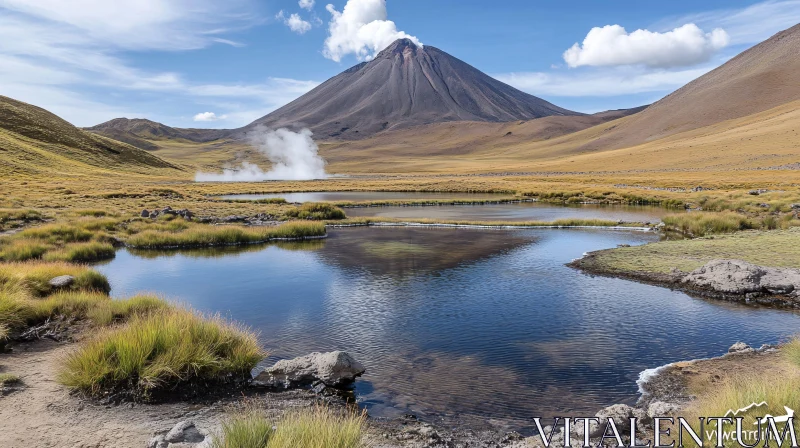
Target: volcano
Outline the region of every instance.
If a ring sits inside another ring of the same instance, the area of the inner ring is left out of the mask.
[[[420,47],[407,39],[401,39],[386,48],[371,61],[359,64],[332,78],[296,100],[245,127],[245,132],[261,125],[273,128],[310,128],[315,134],[315,138],[355,139],[368,137],[383,131],[401,129],[427,124],[458,121],[507,122],[532,119],[550,116],[578,115],[582,114],[561,108],[541,99],[518,90],[487,75],[477,69],[437,48],[429,46]]]

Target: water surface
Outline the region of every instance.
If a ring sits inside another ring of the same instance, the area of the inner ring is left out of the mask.
[[[318,202],[346,202],[350,201],[357,202],[397,200],[401,201],[410,200],[472,200],[476,201],[487,200],[495,200],[513,197],[513,194],[484,193],[410,192],[381,192],[346,191],[342,192],[307,192],[263,194],[241,194],[221,196],[222,199],[241,200],[256,200],[282,198],[291,203]]]
[[[659,222],[664,215],[678,212],[677,210],[651,206],[585,204],[579,205],[560,205],[532,202],[520,203],[434,206],[382,207],[370,207],[348,208],[344,211],[348,217],[380,217],[412,220],[417,219],[490,221],[544,221],[549,222],[561,219],[596,219],[632,222]]]
[[[720,355],[740,339],[752,345],[776,342],[798,331],[800,320],[795,313],[700,300],[663,288],[618,279],[587,276],[563,265],[585,252],[625,244],[641,244],[658,239],[657,234],[625,231],[553,230],[488,230],[401,228],[334,229],[325,241],[184,252],[119,252],[116,258],[98,268],[110,278],[115,298],[143,291],[157,291],[204,311],[218,312],[256,328],[274,359],[304,355],[313,351],[347,350],[369,369],[357,385],[358,401],[374,415],[390,417],[410,411],[424,418],[475,424],[487,424],[529,432],[533,416],[588,415],[611,403],[636,401],[637,393],[635,382],[640,371],[674,361]]]

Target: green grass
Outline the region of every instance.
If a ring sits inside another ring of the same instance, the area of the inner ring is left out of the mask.
[[[260,243],[278,239],[299,239],[322,236],[326,235],[325,224],[315,222],[290,222],[276,227],[255,227],[192,225],[185,230],[176,232],[148,230],[131,236],[127,241],[128,245],[135,248],[147,248],[151,249],[189,247],[203,247]]]
[[[270,420],[257,410],[250,410],[234,417],[223,423],[221,436],[215,439],[214,448],[360,448],[365,446],[363,435],[365,420],[364,414],[344,414],[322,407],[306,409],[290,412],[274,425]]]
[[[800,268],[800,251],[796,250],[800,242],[800,227],[787,230],[767,231],[747,231],[686,240],[666,241],[639,246],[613,249],[594,253],[592,257],[581,260],[580,264],[592,270],[604,271],[610,273],[633,273],[638,272],[662,274],[669,274],[674,268],[684,272],[690,272],[715,259],[733,259],[742,260],[762,266]]]
[[[255,336],[239,327],[217,318],[206,319],[189,311],[180,309],[171,309],[134,317],[123,326],[104,330],[64,359],[58,375],[58,380],[68,387],[94,395],[110,390],[122,389],[134,391],[145,396],[154,391],[170,389],[194,380],[220,380],[229,375],[245,377],[264,356]]]
[[[57,224],[50,224],[25,230],[18,234],[18,238],[27,238],[33,240],[38,240],[52,244],[64,244],[68,243],[89,241],[93,235],[92,231],[73,224],[59,223]]]
[[[60,261],[77,263],[86,262],[94,262],[114,258],[115,254],[115,249],[111,244],[94,241],[86,243],[76,243],[65,245],[64,247],[48,252],[43,256],[43,260],[48,261]]]
[[[169,304],[163,299],[153,296],[138,296],[123,300],[113,300],[106,295],[100,293],[82,292],[68,292],[53,295],[47,298],[30,302],[36,319],[40,322],[49,317],[62,316],[91,320],[94,324],[102,326],[124,321],[134,316],[145,315],[152,312],[169,308]]]
[[[41,243],[37,240],[24,238],[10,241],[0,246],[0,261],[12,262],[17,261],[23,261],[35,259],[39,259],[49,250],[50,246],[46,244]]]
[[[345,212],[340,208],[334,205],[327,203],[306,203],[298,207],[287,211],[285,215],[292,218],[307,220],[341,220],[346,218]]]
[[[8,263],[0,264],[0,292],[20,293],[34,297],[43,297],[53,292],[53,288],[49,285],[49,281],[55,277],[69,275],[75,278],[74,284],[68,288],[72,290],[95,291],[107,294],[111,289],[107,279],[101,274],[84,266],[62,263],[28,262],[26,263]]]

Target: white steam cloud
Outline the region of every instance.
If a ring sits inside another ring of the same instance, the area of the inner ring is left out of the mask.
[[[329,35],[324,43],[323,56],[339,63],[345,55],[353,54],[361,61],[370,60],[374,58],[376,54],[398,39],[408,38],[421,48],[422,44],[416,37],[397,30],[396,24],[388,19],[386,0],[348,0],[342,11],[337,11],[331,3],[325,7],[332,16],[329,26]]]
[[[730,36],[722,29],[718,28],[709,33],[705,33],[696,24],[690,23],[661,34],[642,29],[629,33],[621,25],[611,25],[593,28],[587,35],[582,44],[576,43],[563,54],[564,59],[570,67],[589,66],[606,66],[639,65],[656,68],[664,68],[688,66],[708,61],[716,53],[730,43]]]
[[[274,130],[260,127],[250,138],[251,144],[269,159],[273,164],[272,169],[266,172],[256,165],[245,162],[238,168],[232,168],[224,169],[222,174],[198,172],[194,179],[199,182],[249,182],[269,180],[309,180],[326,178],[325,161],[318,154],[318,147],[312,138],[312,132],[306,128],[297,133],[284,128]]]

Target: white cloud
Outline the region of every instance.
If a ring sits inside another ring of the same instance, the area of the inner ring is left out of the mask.
[[[530,94],[567,97],[610,97],[655,92],[668,92],[676,89],[712,70],[715,66],[704,66],[699,68],[676,70],[651,70],[635,67],[625,67],[577,72],[571,71],[567,73],[561,72],[547,73],[537,72],[499,74],[493,77]]]
[[[730,38],[723,29],[718,28],[709,33],[704,33],[697,25],[690,23],[664,33],[653,32],[640,29],[628,34],[619,24],[593,28],[587,35],[582,44],[576,43],[563,54],[564,59],[570,67],[596,66],[644,65],[650,67],[664,68],[689,66],[709,61],[713,55],[729,44]]]
[[[234,41],[225,39],[227,31],[248,23],[250,15],[234,6],[246,4],[247,0],[232,0],[230,10],[211,0],[122,0],[109,7],[107,1],[94,0],[56,1],[0,0],[0,93],[45,108],[80,126],[89,126],[120,116],[171,119],[186,123],[190,118],[184,109],[171,116],[164,116],[163,104],[225,111],[227,125],[241,126],[296,98],[316,86],[317,82],[272,78],[250,84],[203,84],[194,82],[175,72],[142,69],[123,59],[129,49],[172,51],[212,45],[219,42],[236,45]],[[128,3],[135,14],[120,14],[118,10]],[[158,18],[146,13],[164,13]],[[147,113],[150,108],[158,112]]]
[[[212,122],[221,120],[225,120],[227,117],[226,115],[222,115],[218,116],[213,112],[205,112],[196,114],[193,118],[193,121],[198,122]]]
[[[315,5],[315,0],[299,0],[298,5],[302,8],[311,11]]]
[[[790,28],[800,22],[800,0],[768,0],[739,9],[728,9],[716,10],[682,17],[662,22],[664,26],[672,27],[676,23],[695,23],[704,28],[722,27],[729,34],[733,45],[760,43],[779,31]]]
[[[417,38],[397,29],[396,24],[388,19],[386,0],[348,0],[342,12],[336,10],[332,4],[328,4],[326,8],[332,16],[329,26],[329,35],[324,44],[323,56],[339,63],[345,55],[354,54],[358,60],[371,60],[379,52],[396,40],[404,38],[409,39],[419,46],[423,45]]]
[[[312,26],[310,22],[303,20],[298,14],[294,13],[287,17],[282,9],[275,17],[281,20],[289,27],[291,31],[301,35],[311,30]]]

